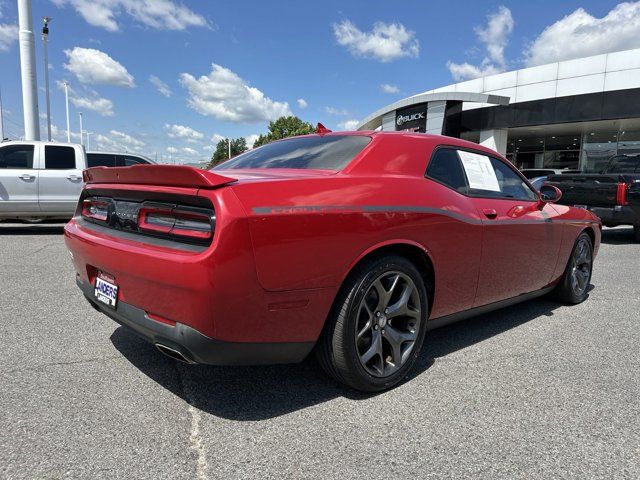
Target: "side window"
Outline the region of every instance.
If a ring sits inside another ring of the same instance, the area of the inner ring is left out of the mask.
[[[445,148],[439,148],[433,155],[427,170],[427,176],[454,189],[460,193],[467,194],[467,186],[463,170],[456,150]]]
[[[494,168],[502,196],[511,198],[534,201],[532,200],[537,200],[537,195],[522,179],[515,171],[503,162],[495,158],[491,158],[491,162]]]
[[[468,182],[470,195],[484,197],[509,198],[533,201],[537,199],[537,195],[513,169],[501,161],[483,154],[460,150],[458,153]]]
[[[76,168],[75,161],[75,151],[73,147],[59,146],[45,146],[45,169],[72,169]]]
[[[34,149],[33,145],[9,145],[0,148],[0,168],[9,169],[29,169],[33,168],[33,161]]]
[[[115,166],[115,156],[108,154],[87,154],[87,162],[89,168],[98,166],[113,167]]]

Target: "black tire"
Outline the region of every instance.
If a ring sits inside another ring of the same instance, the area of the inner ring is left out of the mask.
[[[586,232],[582,232],[577,238],[573,248],[564,273],[559,283],[554,290],[553,294],[556,299],[562,302],[570,304],[577,304],[583,302],[588,296],[589,286],[592,274],[593,258],[593,243],[590,236]]]
[[[633,237],[635,242],[640,242],[640,225],[635,225],[633,228]]]
[[[413,263],[401,256],[381,256],[369,260],[360,265],[349,275],[337,296],[315,350],[319,363],[328,374],[337,380],[355,389],[370,392],[382,391],[393,387],[403,380],[414,365],[419,354],[425,337],[428,309],[427,292],[423,278]],[[371,351],[380,351],[372,356],[369,363],[362,363]],[[382,287],[386,303],[382,295],[378,295]],[[374,312],[382,305],[383,311]]]

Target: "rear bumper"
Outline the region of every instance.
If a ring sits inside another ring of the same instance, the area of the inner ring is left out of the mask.
[[[302,361],[310,352],[314,346],[314,342],[270,343],[253,343],[221,341],[207,336],[193,328],[178,322],[174,325],[165,324],[151,319],[144,310],[120,301],[115,309],[110,308],[95,301],[92,284],[82,281],[77,275],[76,283],[92,306],[118,323],[132,330],[141,337],[156,346],[161,345],[177,352],[189,362],[194,363],[216,365],[255,365],[296,363]]]
[[[617,207],[589,207],[589,210],[599,217],[605,226],[632,225],[640,225],[640,215],[631,206],[619,206]]]

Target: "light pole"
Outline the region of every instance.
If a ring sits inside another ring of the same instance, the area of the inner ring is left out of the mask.
[[[68,88],[69,84],[66,80],[63,82],[65,94],[66,110],[66,119],[67,139],[67,143],[71,143],[70,123],[69,106]]]
[[[231,140],[232,139],[228,138],[228,159],[231,159]]]
[[[86,147],[87,151],[90,151],[90,135],[91,135],[94,133],[92,132],[87,131],[86,134],[87,139],[87,143]]]
[[[21,79],[23,99],[24,128],[25,140],[40,140],[40,134],[38,108],[37,85],[37,81],[35,61],[35,49],[32,17],[31,0],[18,0],[19,41],[20,51]]]
[[[83,113],[81,112],[79,112],[79,117],[80,135],[80,144],[82,145],[84,144],[83,139]]]
[[[52,141],[51,130],[50,98],[49,82],[48,51],[48,38],[49,30],[48,25],[52,18],[44,16],[43,21],[42,37],[43,45],[44,67],[46,102],[47,127],[48,137],[48,141]]]

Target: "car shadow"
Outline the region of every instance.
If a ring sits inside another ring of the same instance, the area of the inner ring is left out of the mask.
[[[326,376],[312,355],[301,363],[292,365],[249,367],[220,367],[200,365],[185,365],[165,357],[151,345],[124,327],[118,327],[111,336],[112,343],[134,366],[157,383],[200,410],[219,417],[239,421],[252,421],[269,419],[306,408],[340,397],[356,400],[366,399],[376,395],[358,392],[343,386]],[[428,332],[423,349],[415,367],[405,381],[409,381],[423,374],[440,359],[452,353],[476,344],[543,316],[554,316],[554,310],[562,305],[545,298],[526,302]]]
[[[620,227],[614,228],[607,228],[603,229],[602,233],[601,244],[622,245],[631,244],[635,243],[633,235],[633,227],[624,228]]]

